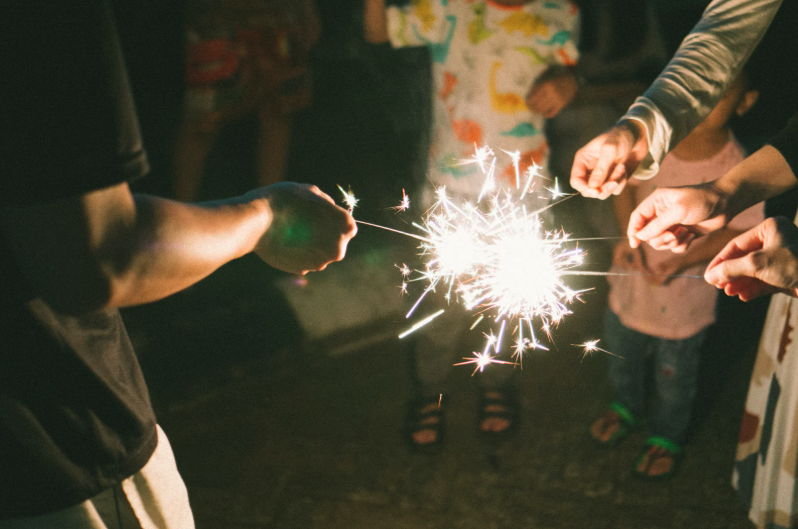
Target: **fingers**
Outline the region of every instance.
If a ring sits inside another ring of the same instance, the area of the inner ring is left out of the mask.
[[[585,146],[576,153],[571,171],[570,180],[571,187],[584,196],[595,198],[598,196],[598,191],[588,187],[588,176],[594,160],[588,155],[586,150],[588,146]]]

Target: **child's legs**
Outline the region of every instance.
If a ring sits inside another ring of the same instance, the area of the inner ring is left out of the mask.
[[[614,391],[614,399],[628,409],[636,420],[641,420],[644,415],[645,407],[645,401],[644,382],[646,374],[647,360],[650,350],[652,338],[646,335],[625,327],[614,313],[608,309],[605,318],[605,325],[604,334],[608,351],[613,354],[608,357],[608,375]]]
[[[693,402],[697,387],[697,381],[700,359],[700,351],[706,335],[706,330],[702,330],[694,336],[680,340],[670,340],[660,339],[656,347],[655,370],[656,391],[655,414],[650,434],[665,437],[679,444],[684,442],[691,415]]]
[[[427,397],[446,392],[446,379],[454,363],[469,354],[456,354],[462,333],[468,330],[468,315],[462,307],[456,304],[448,305],[442,304],[440,308],[444,308],[445,312],[419,331],[414,353],[416,396]]]

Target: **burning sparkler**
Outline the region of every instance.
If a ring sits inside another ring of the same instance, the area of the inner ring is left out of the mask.
[[[538,340],[537,333],[542,331],[551,342],[551,332],[571,311],[570,306],[585,290],[572,290],[563,280],[564,276],[581,274],[577,268],[584,264],[585,252],[562,230],[545,230],[540,214],[565,196],[555,178],[552,188],[542,188],[551,196],[539,197],[541,186],[534,185],[535,178],[541,177],[540,168],[535,163],[522,173],[519,168],[520,154],[506,151],[515,168],[515,190],[498,189],[495,175],[498,158],[488,146],[477,147],[474,155],[462,163],[477,165],[485,177],[477,202],[456,199],[448,195],[445,186],[436,190],[435,201],[420,223],[412,223],[422,234],[413,234],[363,222],[421,240],[419,250],[425,261],[423,270],[411,270],[407,265],[397,266],[402,274],[401,292],[407,292],[408,283],[421,281],[427,285],[405,317],[410,317],[430,291],[441,295],[449,302],[458,302],[479,316],[472,329],[485,319],[499,330],[498,335],[486,334],[485,349],[455,365],[475,364],[475,373],[494,363],[520,363],[526,351],[538,349],[549,350]],[[513,341],[512,352],[513,362],[498,359],[506,331]],[[415,324],[399,337],[404,337],[421,328],[441,314],[441,310]],[[529,210],[522,200],[528,195],[548,203],[545,207]],[[597,347],[596,340],[581,345],[587,355],[596,351],[609,352]],[[351,211],[357,200],[339,186]],[[409,206],[409,200],[403,189],[403,199],[396,211],[405,211]]]
[[[358,200],[354,195],[351,190],[346,191],[338,184],[338,188],[343,195],[344,202],[347,206],[348,210],[351,215],[358,201]]]

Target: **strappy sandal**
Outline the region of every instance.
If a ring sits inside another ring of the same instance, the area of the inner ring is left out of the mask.
[[[648,438],[646,444],[641,453],[635,461],[632,471],[634,476],[643,479],[656,481],[670,479],[675,473],[682,456],[682,448],[676,443],[664,437],[658,436],[653,436]],[[659,462],[668,458],[671,462],[669,469],[664,472],[652,475],[650,472]]]
[[[442,395],[432,397],[416,399],[409,403],[404,425],[404,438],[410,450],[416,453],[431,454],[438,453],[443,445],[445,434],[445,419],[444,415],[445,399]],[[434,432],[434,439],[426,443],[420,443],[415,438],[415,434],[426,431]]]
[[[627,437],[629,433],[639,425],[628,408],[617,402],[612,402],[604,414],[593,422],[589,430],[590,437],[597,443],[606,447],[612,447],[616,446]],[[608,430],[615,430],[608,438],[604,439],[603,436]],[[598,429],[598,436],[593,430]]]
[[[483,390],[480,397],[478,417],[478,427],[480,435],[483,441],[495,444],[504,442],[517,432],[519,420],[519,403],[516,391],[512,389],[493,389],[489,390]],[[508,426],[498,431],[484,430],[482,426],[487,419],[502,419],[508,422]]]

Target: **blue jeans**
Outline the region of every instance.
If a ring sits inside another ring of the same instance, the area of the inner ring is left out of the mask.
[[[679,444],[684,443],[691,415],[693,402],[696,391],[701,347],[705,339],[706,329],[688,338],[677,340],[663,339],[641,333],[625,327],[611,310],[607,310],[604,334],[608,350],[621,357],[609,356],[608,373],[614,392],[616,401],[629,409],[636,421],[642,420],[646,410],[646,386],[651,361],[654,369],[654,415],[650,428],[651,435],[665,437]]]

